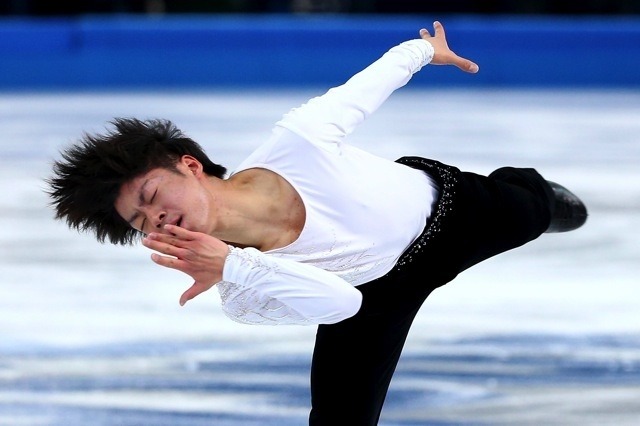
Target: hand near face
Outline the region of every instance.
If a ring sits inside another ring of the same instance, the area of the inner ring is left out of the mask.
[[[229,251],[228,245],[219,239],[203,233],[190,231],[174,225],[165,225],[165,230],[171,234],[150,233],[143,240],[143,245],[157,252],[152,254],[151,259],[159,265],[181,271],[192,277],[194,281],[193,285],[183,293],[180,299],[181,306],[198,295],[208,290],[215,284],[221,281],[224,263]]]

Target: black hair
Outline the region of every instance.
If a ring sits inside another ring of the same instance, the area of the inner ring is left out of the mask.
[[[53,176],[45,180],[49,187],[47,191],[56,213],[56,219],[65,220],[71,229],[94,232],[98,241],[102,243],[108,240],[113,244],[130,245],[143,234],[133,228],[116,212],[114,204],[123,185],[155,168],[165,168],[177,172],[176,165],[183,155],[193,156],[201,163],[206,174],[220,178],[226,176],[226,168],[211,161],[199,144],[187,137],[171,121],[158,119],[142,120],[131,118],[116,118],[109,122],[114,128],[106,133],[94,135],[86,134],[75,144],[60,153],[63,159],[53,162]]]

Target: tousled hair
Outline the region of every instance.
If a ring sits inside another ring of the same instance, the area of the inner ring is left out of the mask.
[[[63,159],[53,162],[53,175],[46,180],[51,203],[55,210],[55,219],[65,220],[70,228],[81,232],[92,231],[99,242],[104,243],[107,239],[111,244],[132,245],[143,233],[132,228],[117,212],[114,205],[123,185],[155,168],[164,168],[177,172],[177,163],[183,155],[191,155],[201,163],[206,174],[220,178],[225,176],[226,168],[211,161],[199,144],[187,137],[171,121],[158,119],[142,120],[131,118],[116,118],[109,122],[114,128],[104,134],[89,135],[85,133],[77,143],[60,152]]]

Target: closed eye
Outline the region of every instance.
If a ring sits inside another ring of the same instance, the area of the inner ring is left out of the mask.
[[[158,190],[157,187],[156,189],[152,195],[148,202],[144,203],[147,204],[151,204],[154,200],[157,194]],[[146,222],[146,218],[144,218],[141,224],[141,225],[140,229],[143,233],[145,228]]]

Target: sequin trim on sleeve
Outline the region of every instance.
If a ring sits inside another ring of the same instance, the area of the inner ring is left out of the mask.
[[[233,282],[223,281],[216,284],[220,295],[223,312],[231,319],[239,323],[259,325],[287,325],[291,324],[300,325],[307,325],[311,323],[309,320],[281,302],[260,292],[254,288],[245,286]],[[248,268],[257,268],[269,269],[277,274],[277,266],[273,264],[268,264],[262,261],[260,256],[253,256],[248,251],[232,248],[233,255]]]

